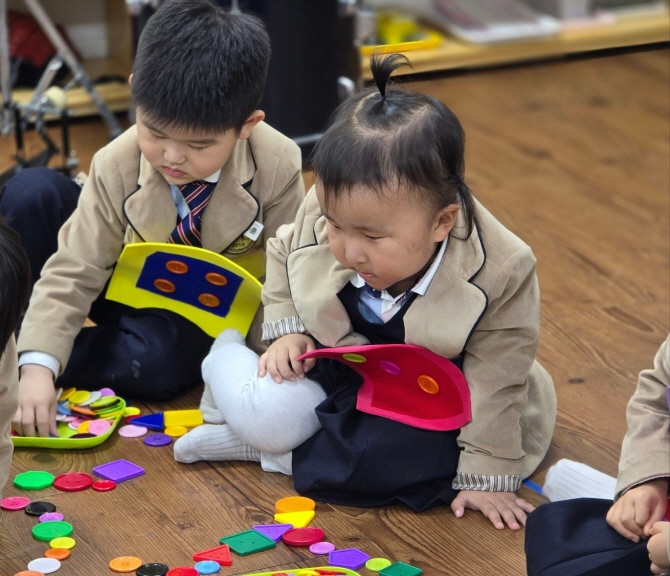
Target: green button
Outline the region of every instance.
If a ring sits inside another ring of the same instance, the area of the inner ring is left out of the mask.
[[[33,527],[32,532],[34,538],[41,541],[49,542],[54,539],[60,537],[69,537],[73,532],[73,526],[69,523],[61,521],[51,521],[49,522],[43,522],[38,524]]]
[[[391,565],[393,563],[389,560],[384,558],[372,558],[366,562],[365,567],[369,570],[374,572],[378,572],[383,569]]]
[[[23,490],[41,490],[50,487],[53,483],[55,476],[45,471],[29,471],[17,475],[14,479],[14,485]]]

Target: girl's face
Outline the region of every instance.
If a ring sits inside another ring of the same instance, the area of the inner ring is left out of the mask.
[[[360,187],[331,200],[326,208],[322,191],[317,182],[317,195],[322,210],[327,220],[327,230],[331,252],[341,265],[358,273],[370,287],[380,290],[387,289],[394,297],[411,288],[425,270],[436,250],[438,244],[446,238],[454,225],[458,211],[458,205],[451,205],[435,213],[404,190],[390,191],[380,194],[372,190]]]

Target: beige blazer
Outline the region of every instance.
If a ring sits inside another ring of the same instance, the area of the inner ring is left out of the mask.
[[[661,346],[655,357],[653,369],[644,370],[640,373],[637,388],[627,407],[627,422],[628,428],[622,447],[616,491],[616,500],[623,492],[636,485],[659,477],[670,477],[670,410],[668,403],[667,391],[670,386],[670,335]]]
[[[11,421],[18,408],[18,375],[17,358],[14,339],[12,335],[0,359],[0,499],[2,495],[2,491],[9,477],[12,458],[13,448],[10,436]]]
[[[125,244],[141,242],[165,242],[176,225],[178,215],[167,181],[143,157],[137,143],[136,127],[134,126],[95,154],[75,212],[60,230],[58,251],[48,260],[34,289],[18,342],[18,353],[30,350],[45,352],[57,358],[63,370],[70,355],[74,339],[88,314],[91,304],[102,291]],[[203,216],[201,233],[203,247],[236,260],[262,277],[264,270],[263,253],[266,240],[274,236],[279,226],[293,221],[297,210],[304,197],[300,150],[292,141],[262,122],[255,127],[249,140],[239,140],[226,164]],[[242,235],[256,220],[264,225],[263,234],[254,242]],[[256,326],[247,337],[251,345],[260,341],[260,311]]]
[[[404,317],[406,343],[425,347],[447,358],[453,358],[464,352],[464,371],[471,392],[472,421],[461,430],[459,442],[463,449],[459,464],[459,473],[480,475],[516,475],[526,477],[538,466],[549,446],[556,418],[556,399],[551,377],[534,359],[539,339],[540,304],[534,257],[529,247],[499,223],[491,214],[478,204],[481,228],[464,241],[457,239],[464,229],[464,220],[460,214],[439,268],[425,295],[414,300]],[[295,224],[280,228],[277,237],[268,243],[267,279],[263,291],[265,322],[277,322],[285,318],[298,317],[316,340],[328,347],[369,343],[362,335],[354,333],[348,315],[336,295],[352,277],[352,272],[341,266],[332,255],[328,246],[326,223],[312,188],[298,214]]]

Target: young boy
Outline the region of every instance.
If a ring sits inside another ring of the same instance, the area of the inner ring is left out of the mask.
[[[9,475],[12,455],[12,445],[10,437],[10,423],[17,407],[18,375],[14,337],[14,329],[27,303],[29,292],[29,269],[27,259],[17,234],[0,219],[0,495]]]
[[[528,576],[643,576],[670,573],[670,524],[663,521],[668,510],[668,481],[670,474],[670,336],[660,348],[655,358],[654,369],[641,371],[636,392],[628,404],[627,413],[628,430],[623,443],[614,505],[609,500],[587,499],[568,500],[541,506],[528,517],[526,536]]]
[[[19,406],[13,425],[20,434],[31,436],[37,431],[41,437],[56,433],[54,376],[60,386],[96,390],[108,386],[120,395],[159,400],[168,399],[201,381],[200,366],[213,340],[187,319],[165,310],[135,309],[104,299],[104,289],[125,244],[141,242],[170,242],[199,246],[236,260],[259,278],[264,275],[264,245],[280,225],[291,222],[304,196],[299,149],[294,143],[262,122],[265,114],[256,108],[262,96],[270,54],[270,41],[261,22],[250,16],[226,13],[206,0],[185,0],[165,3],[149,21],[141,36],[130,83],[137,110],[137,123],[95,155],[88,178],[80,192],[76,183],[45,169],[25,171],[6,186],[0,210],[20,234],[30,256],[33,279],[42,270],[34,289],[18,342],[20,373]],[[46,250],[59,228],[57,250],[43,266]],[[252,327],[249,344],[257,344],[259,331]],[[87,316],[97,325],[81,329]]]

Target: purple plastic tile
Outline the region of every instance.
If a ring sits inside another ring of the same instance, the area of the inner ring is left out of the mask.
[[[278,543],[284,533],[293,528],[293,524],[270,524],[268,525],[256,525],[252,526],[253,530],[254,530],[260,533]]]
[[[336,550],[329,553],[329,565],[346,568],[352,570],[357,570],[363,566],[371,557],[367,554],[358,549],[350,548],[351,549]]]
[[[173,438],[165,434],[161,433],[156,433],[144,437],[143,440],[144,444],[156,447],[165,446],[173,442]]]
[[[119,460],[95,467],[92,470],[94,474],[108,480],[111,480],[118,483],[143,475],[145,471],[144,469],[126,460]]]

